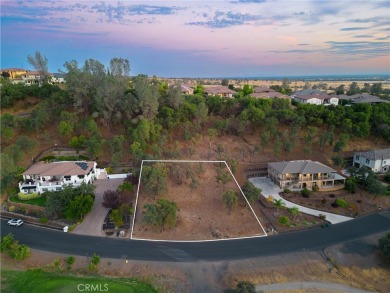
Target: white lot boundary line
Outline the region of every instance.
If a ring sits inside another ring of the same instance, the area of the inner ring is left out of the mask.
[[[242,190],[226,162],[227,161],[217,161],[195,160],[142,160],[137,191],[134,213],[131,232],[130,239],[135,240],[145,241],[166,242],[189,242],[187,243],[196,242],[209,242],[227,240],[231,240],[246,239],[264,237],[268,236],[266,232],[251,206],[245,196]],[[263,235],[246,236],[242,237],[230,238],[220,239],[198,240],[163,240],[149,239],[139,238],[133,237],[133,233],[136,214],[140,186],[142,174],[143,164],[145,162],[160,162],[183,163],[224,163],[227,167],[235,182],[251,210],[264,233]]]
[[[140,172],[139,176],[139,180],[137,190],[136,202],[135,203],[134,214],[132,223],[132,227],[131,232],[130,239],[133,239],[133,233],[135,220],[137,208],[137,205],[139,192],[141,180],[142,171],[143,167],[143,162],[145,161],[142,161],[141,164]]]
[[[237,181],[231,170],[225,160],[225,164],[233,178],[241,193],[243,197],[247,203],[252,212],[256,219],[263,231],[265,235],[263,236],[268,236],[265,230],[255,213],[249,202],[245,196],[245,195],[242,190]]]

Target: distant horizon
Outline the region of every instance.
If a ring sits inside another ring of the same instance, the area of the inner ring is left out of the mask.
[[[43,1],[39,0],[23,1],[1,1],[1,67],[10,67],[16,64],[22,67],[28,66],[27,57],[38,51],[49,59],[49,71],[54,72],[62,68],[65,61],[77,60],[80,66],[89,58],[98,60],[103,64],[109,64],[110,59],[115,57],[129,59],[132,75],[145,74],[149,75],[194,78],[202,76],[219,77],[237,76],[244,77],[267,77],[329,75],[348,75],[355,72],[374,75],[390,73],[390,1],[384,0],[370,1],[274,0],[178,1],[96,0]]]

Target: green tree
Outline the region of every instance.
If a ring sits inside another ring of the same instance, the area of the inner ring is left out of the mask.
[[[349,87],[349,89],[347,93],[347,95],[352,95],[360,93],[360,89],[357,83],[358,82],[352,82]]]
[[[280,208],[282,208],[286,205],[285,202],[281,199],[274,199],[273,203],[274,205],[277,209],[278,212]]]
[[[119,209],[113,209],[110,214],[110,220],[114,221],[115,225],[115,227],[119,227],[118,228],[122,226],[124,222],[123,221],[123,216]]]
[[[144,184],[145,190],[148,194],[148,196],[153,197],[163,194],[167,191],[167,181],[168,171],[164,164],[158,163],[151,166],[144,166],[142,174],[142,183]]]
[[[61,121],[58,129],[61,136],[67,137],[73,133],[73,127],[69,122],[65,121]]]
[[[259,196],[262,190],[258,188],[252,183],[250,181],[246,181],[244,185],[242,186],[242,190],[247,200],[251,203],[259,199]]]
[[[75,136],[71,138],[69,142],[69,146],[71,146],[73,148],[82,148],[85,142],[85,138],[86,139],[84,135],[80,135],[79,137]]]
[[[91,195],[78,195],[80,196],[76,196],[73,200],[71,200],[69,204],[66,208],[65,214],[68,219],[83,219],[85,215],[89,213],[92,209],[94,202],[94,201]]]
[[[96,158],[102,155],[103,153],[103,145],[105,141],[99,137],[98,136],[94,136],[89,138],[84,141],[84,145],[88,154],[90,158]]]
[[[341,84],[343,85],[338,86],[336,90],[336,95],[340,95],[345,93],[345,85]]]
[[[221,84],[223,86],[228,86],[229,84],[229,80],[225,78],[226,79],[222,79]]]
[[[171,228],[176,225],[176,215],[178,208],[176,202],[171,202],[165,199],[159,199],[156,204],[145,204],[144,209],[144,221],[148,224],[156,228],[160,231],[165,227]]]
[[[379,247],[383,254],[388,258],[390,258],[390,233],[385,234],[383,237],[379,239]]]
[[[194,91],[194,95],[203,96],[204,89],[202,85],[201,84],[197,84],[196,87],[195,86],[193,93]]]
[[[357,188],[357,179],[355,177],[352,177],[348,178],[345,182],[345,190],[349,191],[351,193],[355,193]]]
[[[296,216],[300,214],[299,208],[297,207],[292,207],[288,209],[291,214],[292,215],[294,220],[295,220]]]
[[[33,66],[36,71],[38,71],[42,78],[41,78],[43,82],[47,81],[48,75],[49,77],[48,66],[48,59],[44,56],[38,51],[36,51],[34,55],[28,55],[27,59],[29,64]]]
[[[119,162],[119,161],[123,159],[124,155],[124,147],[125,139],[124,135],[115,135],[112,139],[108,140],[108,145],[109,149],[112,159],[114,165],[116,166]]]
[[[234,207],[237,206],[238,202],[238,198],[235,191],[231,190],[227,190],[229,191],[224,192],[222,196],[223,202],[225,206],[229,209],[229,212],[231,212]]]

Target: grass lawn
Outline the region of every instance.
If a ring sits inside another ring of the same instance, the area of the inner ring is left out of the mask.
[[[40,206],[45,207],[46,200],[46,196],[42,196],[40,197],[28,200],[22,200],[20,199],[16,196],[12,196],[8,199],[12,202],[23,203],[27,204],[36,205]]]
[[[137,293],[158,292],[152,286],[138,281],[134,279],[114,278],[109,278],[97,276],[92,277],[68,275],[63,273],[62,275],[44,272],[40,270],[17,271],[5,270],[1,272],[1,285],[3,293],[9,293],[13,292],[24,293],[49,293],[53,292],[58,293],[62,293],[86,291],[115,292]]]

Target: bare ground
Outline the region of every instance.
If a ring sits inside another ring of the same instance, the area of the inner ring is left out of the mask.
[[[176,202],[179,209],[177,215],[177,221],[176,226],[170,229],[165,229],[158,233],[152,228],[144,223],[142,211],[145,204],[154,203],[156,200],[147,195],[147,194],[141,182],[138,200],[136,218],[134,228],[133,237],[138,238],[150,239],[179,240],[209,240],[219,238],[231,238],[260,235],[264,235],[263,231],[252,211],[251,211],[233,178],[230,174],[225,164],[221,164],[223,172],[229,173],[230,181],[225,184],[216,182],[217,173],[216,169],[217,163],[202,163],[203,171],[198,172],[200,163],[164,163],[169,169],[178,168],[179,165],[190,168],[198,178],[199,186],[195,189],[190,189],[191,179],[187,178],[181,185],[177,184],[170,176],[168,182],[168,187],[167,192],[158,197]],[[238,204],[231,211],[225,207],[222,198],[222,194],[228,190],[233,190],[238,195]]]

